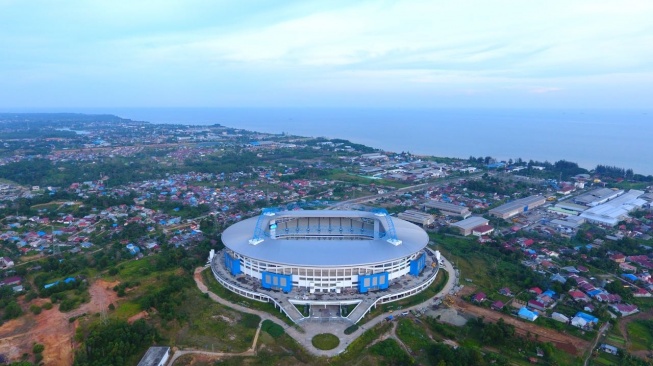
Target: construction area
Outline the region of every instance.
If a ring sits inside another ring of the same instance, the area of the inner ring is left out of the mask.
[[[75,331],[78,325],[78,319],[70,323],[69,319],[78,317],[84,314],[92,315],[105,312],[110,303],[117,304],[117,294],[111,289],[119,283],[96,280],[89,288],[91,301],[83,304],[78,308],[70,312],[65,313],[59,312],[59,305],[55,305],[52,309],[43,311],[38,316],[28,312],[20,318],[8,321],[0,327],[0,354],[4,355],[9,359],[20,359],[23,354],[31,352],[34,343],[44,344],[43,361],[44,365],[69,365],[73,363],[74,350],[76,346],[74,339]],[[39,305],[46,303],[50,299],[37,299]]]

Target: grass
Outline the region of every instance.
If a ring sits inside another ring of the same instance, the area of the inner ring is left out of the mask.
[[[232,292],[228,290],[218,283],[212,275],[210,270],[206,270],[202,272],[203,279],[209,290],[225,300],[253,309],[264,311],[278,318],[288,325],[295,325],[285,314],[279,312],[272,303],[264,303],[248,299]]]
[[[384,357],[384,364],[389,365],[410,365],[414,363],[412,359],[401,347],[396,340],[390,338],[377,343],[370,347],[370,352],[374,354],[379,355]]]
[[[128,301],[121,301],[118,305],[113,315],[119,319],[126,320],[130,317],[140,312],[141,308],[139,304],[134,302]]]
[[[383,322],[378,324],[374,327],[368,330],[349,344],[348,348],[344,352],[331,359],[332,364],[349,365],[361,355],[367,346],[382,335],[390,330],[393,324],[387,322]]]
[[[182,320],[174,321],[160,324],[162,334],[176,346],[210,350],[210,351],[241,352],[247,350],[251,345],[260,320],[257,315],[243,313],[230,309],[207,298],[196,288],[190,288],[185,290],[184,296],[185,300],[176,310]]]
[[[426,354],[430,346],[433,342],[423,327],[416,324],[411,319],[400,319],[396,329],[396,334],[401,341],[415,354],[419,355],[417,361],[420,363],[428,363],[428,358]]]
[[[118,276],[121,280],[128,280],[139,279],[154,272],[155,268],[151,258],[144,258],[140,260],[133,260],[124,262],[119,265],[120,269]]]
[[[269,320],[264,320],[261,326],[261,330],[266,332],[272,336],[274,338],[278,338],[284,334],[285,334],[285,332],[281,326]]]
[[[650,310],[653,306],[653,298],[649,297],[649,298],[644,297],[636,298],[638,297],[634,298],[633,299],[632,304],[638,306],[639,310],[643,312]]]
[[[432,342],[423,328],[414,323],[412,320],[404,318],[399,321],[397,326],[396,333],[400,340],[414,352],[427,348],[430,343]]]
[[[649,320],[636,320],[628,324],[627,328],[631,345],[633,350],[649,350],[653,349],[653,321]]]
[[[294,307],[305,317],[309,317],[310,315],[310,305],[300,304],[293,304]]]
[[[340,342],[338,337],[333,334],[329,333],[323,333],[317,335],[312,338],[312,342],[313,346],[321,350],[330,350],[336,348]]]
[[[612,326],[604,342],[617,347],[622,348],[626,347],[626,343],[625,339],[621,333],[619,327],[617,326]]]
[[[618,356],[612,355],[602,351],[599,351],[598,355],[594,358],[593,357],[591,365],[604,365],[609,366],[614,365],[618,365],[622,362]]]

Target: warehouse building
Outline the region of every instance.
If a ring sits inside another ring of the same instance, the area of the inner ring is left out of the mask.
[[[411,222],[415,223],[420,224],[425,227],[432,224],[434,221],[433,215],[423,212],[415,210],[406,210],[405,212],[399,213],[398,218]]]
[[[443,215],[454,216],[458,216],[464,219],[472,215],[470,211],[467,207],[453,204],[439,201],[428,200],[430,201],[425,202],[424,205],[425,208],[430,208],[439,210]]]
[[[572,211],[574,211],[578,213],[582,212],[586,210],[587,210],[587,206],[585,206],[569,202],[559,202],[554,206],[565,210]]]
[[[543,205],[546,201],[544,197],[537,195],[527,197],[510,202],[490,210],[489,213],[494,216],[499,218],[506,219],[521,213]]]
[[[488,225],[489,222],[490,221],[482,217],[474,216],[461,221],[451,224],[452,227],[457,227],[460,231],[461,235],[467,236],[471,234],[474,229],[481,226]]]
[[[608,188],[599,188],[578,196],[574,198],[574,202],[585,206],[592,207],[603,204],[624,194],[624,190],[615,190]]]
[[[646,201],[640,198],[644,193],[643,191],[635,190],[631,190],[627,193],[623,194],[618,197],[604,203],[591,208],[581,213],[580,217],[585,218],[589,223],[601,224],[609,226],[615,226],[620,221],[625,219],[631,211],[640,208],[642,208]]]

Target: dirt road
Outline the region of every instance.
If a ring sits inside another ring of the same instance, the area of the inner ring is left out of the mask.
[[[453,307],[460,312],[467,313],[477,317],[484,317],[485,321],[495,322],[502,318],[508,324],[515,326],[516,333],[525,336],[529,334],[538,340],[544,342],[551,342],[558,348],[572,355],[583,355],[590,345],[588,341],[543,327],[531,323],[527,323],[512,316],[476,306],[466,303],[457,297]]]

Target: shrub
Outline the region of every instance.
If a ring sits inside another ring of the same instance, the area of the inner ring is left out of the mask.
[[[261,329],[269,334],[274,338],[277,338],[281,336],[285,333],[283,328],[279,325],[269,320],[264,320],[261,326]]]
[[[59,309],[62,312],[66,312],[72,310],[77,306],[77,302],[73,299],[66,299],[61,302]]]
[[[41,313],[42,309],[37,305],[31,305],[29,308],[30,311],[35,315],[37,315]]]
[[[44,351],[45,347],[43,344],[35,343],[32,350],[34,354],[42,353]]]
[[[32,291],[29,291],[25,296],[25,300],[29,302],[30,301],[34,299],[38,296],[36,292]]]
[[[344,330],[344,333],[347,335],[354,333],[355,331],[359,329],[358,325],[354,324]]]
[[[23,314],[21,307],[14,301],[12,301],[5,307],[4,312],[4,317],[3,317],[5,320],[17,318]]]
[[[46,302],[46,303],[42,305],[42,309],[48,310],[52,309],[53,306],[51,302]]]

